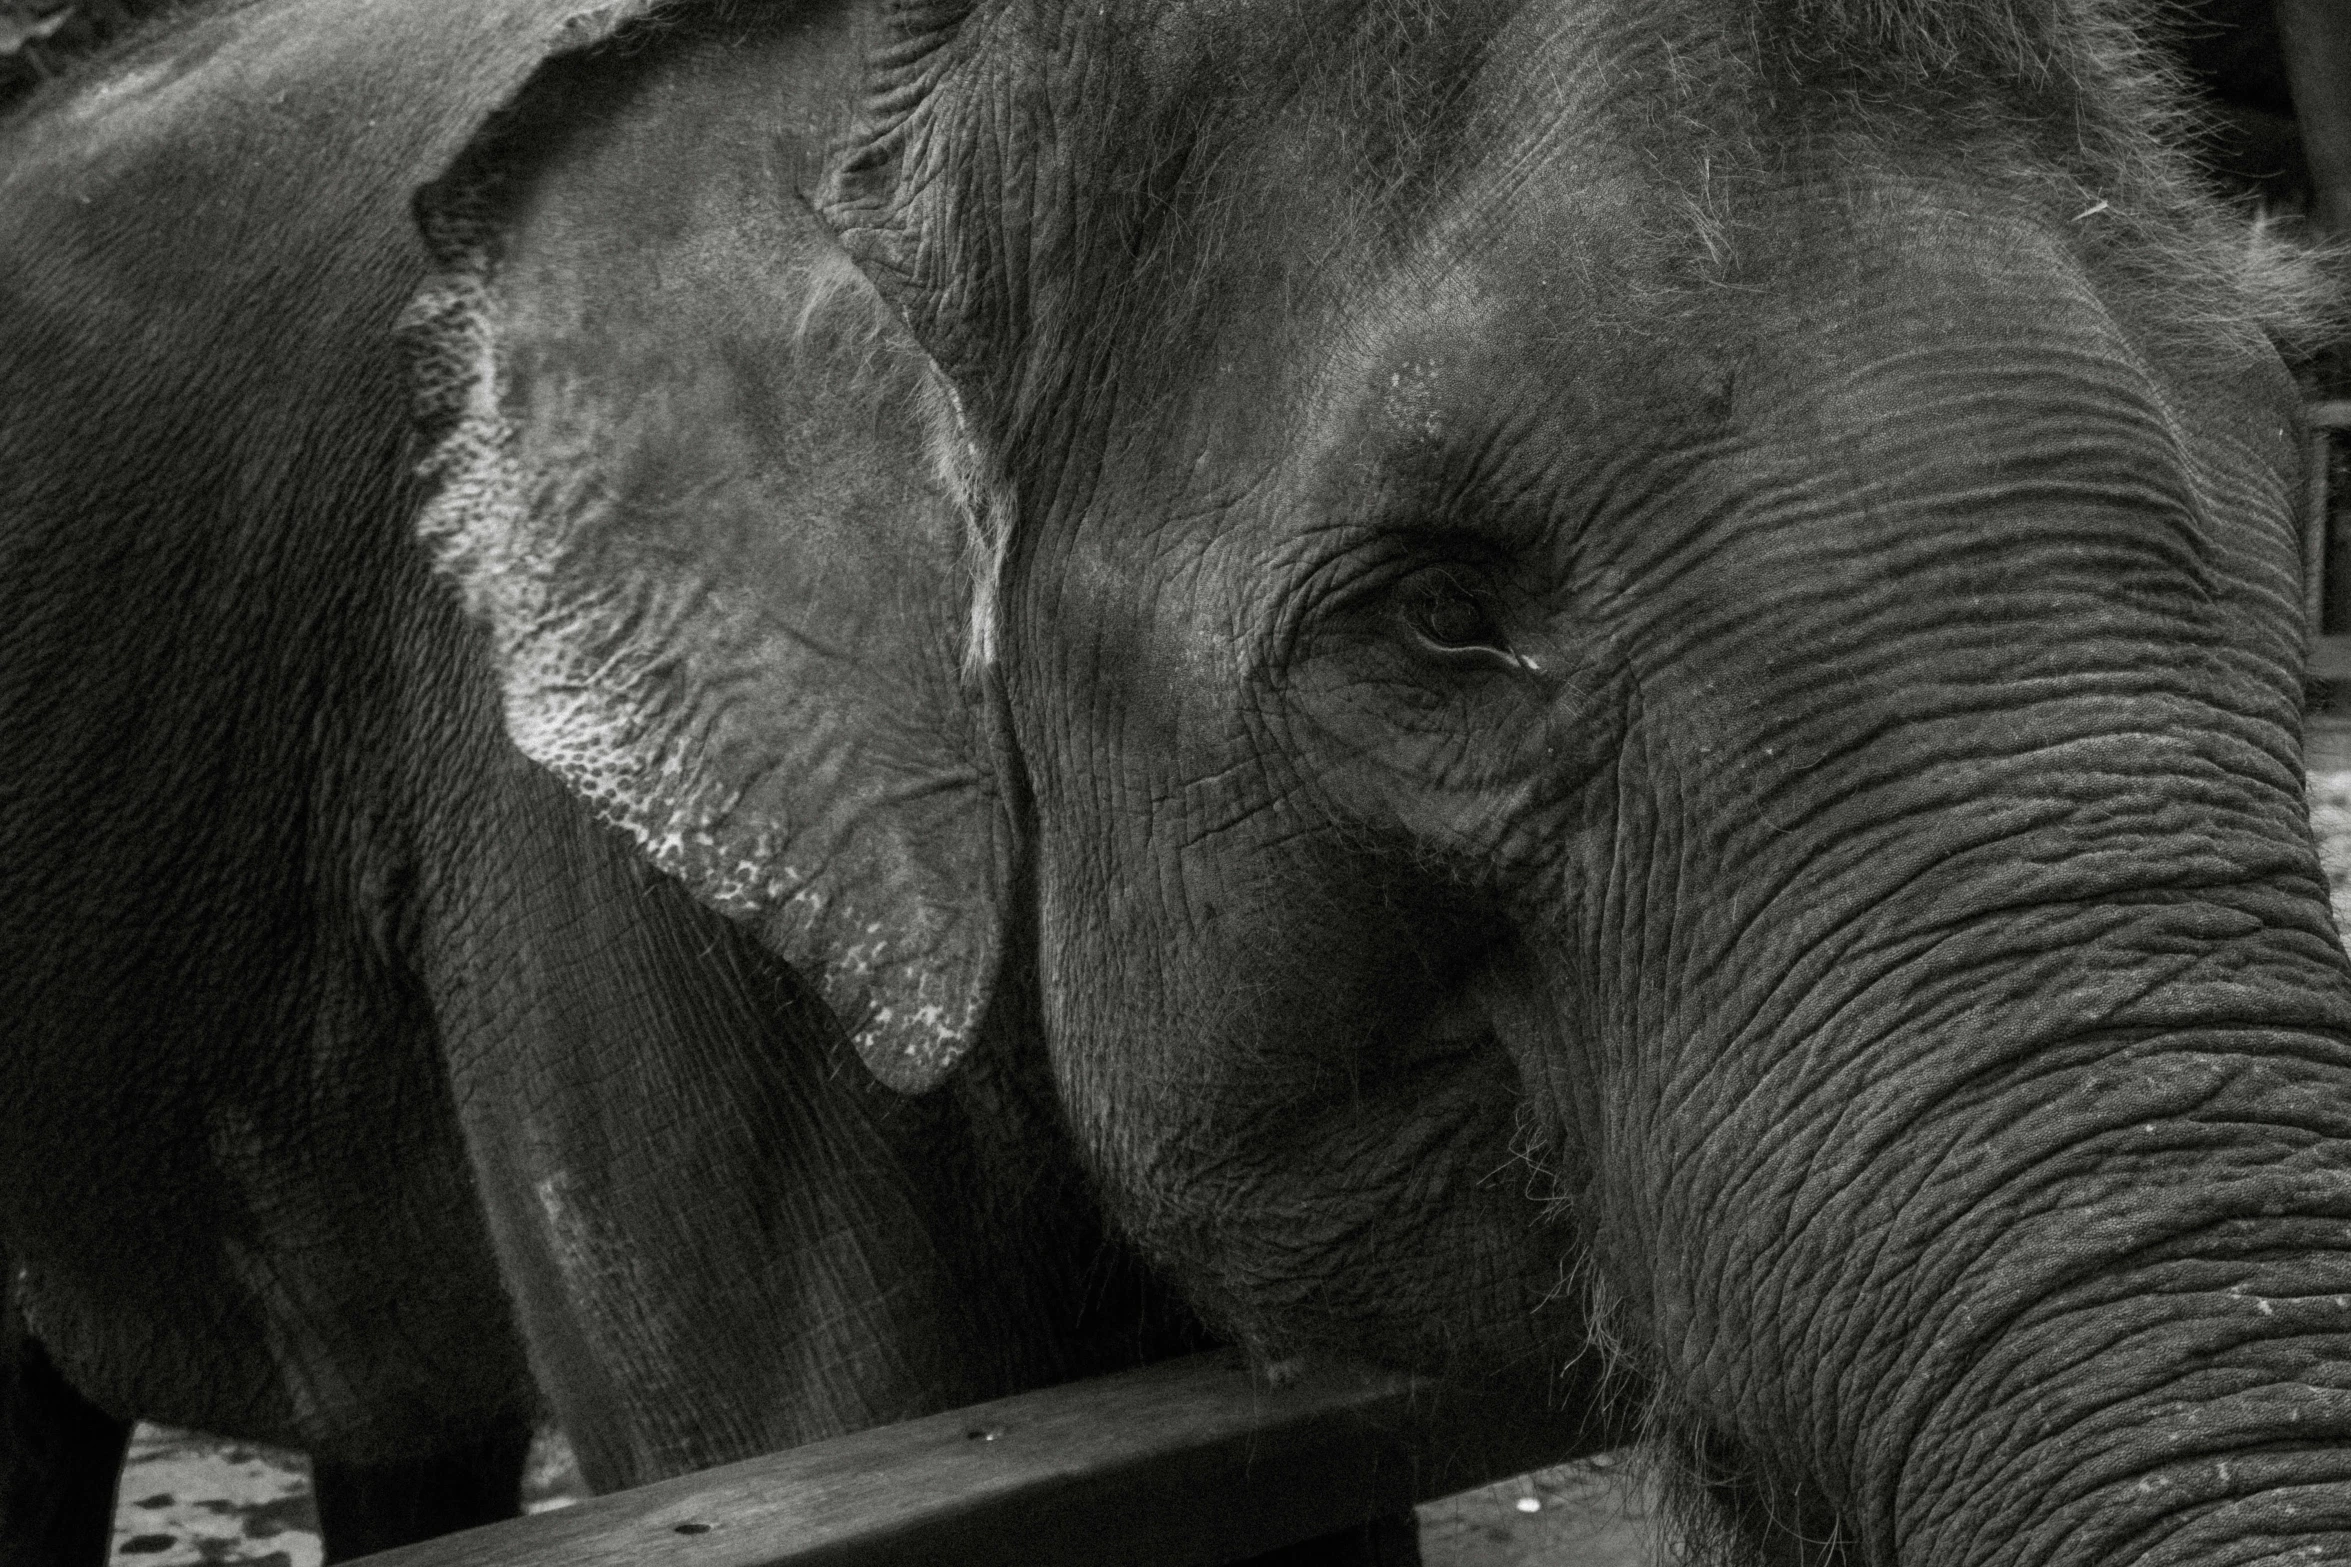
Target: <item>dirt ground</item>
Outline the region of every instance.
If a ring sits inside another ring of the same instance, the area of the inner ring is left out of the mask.
[[[141,1425],[135,1433],[119,1491],[113,1558],[118,1567],[192,1567],[196,1564],[231,1563],[254,1567],[320,1567],[321,1554],[306,1458],[299,1454],[253,1444],[228,1442],[202,1434]],[[537,1512],[564,1506],[586,1494],[561,1437],[546,1437],[535,1447],[524,1487],[526,1509]]]
[[[261,1567],[319,1567],[320,1553],[305,1460],[294,1454],[143,1425],[136,1436],[120,1493],[114,1553],[116,1567],[189,1567],[202,1563],[235,1563]],[[1526,1476],[1422,1508],[1424,1552],[1429,1567],[1657,1567],[1668,1560],[1643,1490],[1622,1466],[1603,1460]],[[2315,723],[2307,749],[2312,817],[2333,891],[2337,925],[2351,930],[2351,717]],[[558,1438],[540,1443],[525,1489],[532,1512],[561,1506],[583,1494],[566,1448]]]

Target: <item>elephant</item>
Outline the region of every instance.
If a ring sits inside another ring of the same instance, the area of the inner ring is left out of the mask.
[[[420,487],[397,321],[427,270],[408,200],[565,36],[575,6],[268,2],[189,9],[5,122],[0,322],[5,731],[0,1062],[0,1279],[0,1563],[102,1561],[128,1421],[149,1418],[309,1450],[327,1553],[337,1559],[515,1513],[525,1450],[542,1411],[561,1421],[593,1486],[610,1489],[1200,1346],[1197,1324],[1102,1225],[1040,1066],[1008,1047],[933,1096],[897,1095],[858,1069],[814,985],[645,861],[506,737],[492,650],[412,539]]]
[[[2105,0],[405,0],[252,0],[197,8],[32,100],[4,128],[2,904],[0,1243],[10,1263],[0,1557],[86,1558],[133,1414],[309,1447],[330,1549],[344,1555],[508,1512],[521,1438],[542,1396],[602,1489],[1221,1339],[1267,1374],[1346,1354],[1519,1396],[1569,1450],[1644,1443],[1706,1560],[1930,1567],[2161,1567],[2351,1557],[2351,982],[2302,809],[2296,356],[2330,329],[2322,276],[2214,198],[2176,149],[2181,109],[2127,12]],[[1394,1522],[1330,1549],[1410,1560]]]

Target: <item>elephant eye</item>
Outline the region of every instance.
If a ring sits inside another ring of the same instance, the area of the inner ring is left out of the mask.
[[[1451,571],[1433,570],[1418,574],[1405,585],[1402,601],[1403,618],[1419,640],[1432,649],[1443,652],[1483,652],[1510,657],[1506,638],[1489,598]]]

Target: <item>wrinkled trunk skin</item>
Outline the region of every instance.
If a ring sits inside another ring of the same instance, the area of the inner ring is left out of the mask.
[[[1710,891],[1651,901],[1634,931],[1589,902],[1553,948],[1573,953],[1570,1012],[1611,1019],[1586,1089],[1552,1072],[1601,1170],[1594,1227],[1621,1321],[1718,1526],[1761,1559],[1966,1567],[2069,1567],[2339,1559],[2351,1550],[2351,992],[2304,821],[2296,730],[2295,570],[2275,478],[2276,388],[2245,387],[2241,404],[2174,410],[2128,330],[2022,242],[1983,259],[1828,289],[1768,335],[1734,440],[1690,475],[1685,505],[1737,496],[1744,520],[1664,572],[1671,586],[1631,649],[1657,702],[1629,737],[1612,838],[1651,844],[1650,879]],[[1898,319],[1872,298],[1949,302]]]

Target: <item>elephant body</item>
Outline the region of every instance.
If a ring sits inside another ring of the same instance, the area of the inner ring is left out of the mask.
[[[426,271],[407,203],[560,36],[560,7],[462,4],[219,6],[170,24],[4,127],[0,534],[9,609],[0,639],[6,1025],[0,1025],[0,1252],[7,1259],[12,1441],[0,1450],[0,1560],[103,1551],[124,1422],[143,1416],[308,1449],[335,1555],[509,1513],[541,1387],[604,1490],[1144,1358],[1194,1341],[1102,1234],[1042,1084],[1006,1051],[1004,1068],[919,1101],[890,1094],[854,1064],[793,974],[645,863],[506,741],[487,645],[412,537],[420,486],[397,323]]]
[[[2325,319],[2310,268],[2230,216],[2168,149],[2177,109],[2126,15],[2105,0],[858,0],[651,5],[251,2],[197,10],[7,124],[0,638],[1,1079],[23,1115],[0,1144],[0,1239],[11,1264],[4,1543],[33,1554],[87,1539],[106,1450],[135,1413],[277,1438],[317,1453],[330,1547],[345,1552],[510,1507],[504,1483],[419,1511],[450,1473],[511,1470],[539,1387],[604,1487],[1225,1337],[1266,1366],[1341,1351],[1525,1394],[1573,1447],[1645,1440],[1670,1462],[1689,1537],[1730,1561],[2069,1567],[2272,1561],[2351,1550],[2351,982],[2301,809],[2297,412],[2281,354]]]

